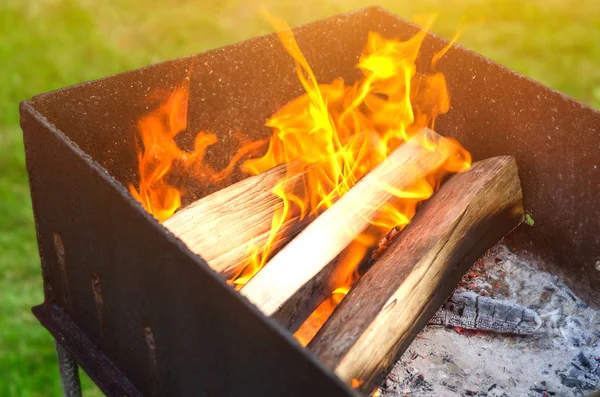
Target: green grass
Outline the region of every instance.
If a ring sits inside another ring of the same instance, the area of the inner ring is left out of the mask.
[[[224,45],[271,31],[263,19],[256,3],[239,0],[206,1],[188,0],[172,0],[151,6],[140,0],[117,1],[113,0],[3,0],[0,7],[0,396],[60,396],[61,392],[51,337],[30,314],[30,307],[43,301],[39,259],[37,253],[21,136],[18,126],[18,102],[33,95],[79,82]],[[596,0],[579,0],[575,6],[570,0],[454,0],[423,0],[415,2],[389,0],[380,2],[385,8],[407,18],[424,13],[439,12],[434,31],[450,38],[462,20],[466,29],[459,42],[503,64],[600,109],[600,3]],[[266,7],[295,25],[336,13],[370,5],[360,0],[278,0],[262,1]],[[100,394],[86,378],[84,382],[86,396]]]

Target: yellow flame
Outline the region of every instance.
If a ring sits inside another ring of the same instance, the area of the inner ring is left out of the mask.
[[[161,222],[170,217],[181,205],[181,191],[170,184],[167,177],[174,166],[188,167],[193,163],[202,164],[204,156],[208,147],[216,143],[216,135],[200,132],[196,137],[194,153],[188,153],[178,147],[174,139],[180,133],[187,129],[187,116],[189,79],[185,79],[182,84],[176,87],[166,102],[160,105],[156,110],[141,118],[138,124],[141,142],[138,142],[138,162],[139,182],[138,189],[132,184],[128,185],[130,192],[143,206],[148,212],[152,214]],[[215,174],[211,167],[205,166],[210,175]]]
[[[302,324],[302,326],[295,332],[294,337],[304,346],[306,346],[310,340],[314,337],[322,325],[349,291],[349,287],[341,287],[333,291],[331,295],[326,300],[321,303],[310,318]]]
[[[179,179],[197,181],[207,185],[215,184],[228,178],[238,162],[246,156],[252,154],[265,145],[266,141],[251,142],[243,146],[224,169],[218,172],[205,161],[207,150],[218,142],[216,135],[203,131],[196,133],[193,151],[185,151],[177,145],[175,138],[187,129],[187,115],[189,92],[189,81],[192,70],[191,66],[184,81],[175,87],[165,102],[139,120],[138,125],[139,139],[137,147],[139,182],[137,187],[132,184],[128,186],[130,192],[137,201],[160,222],[169,219],[182,204],[182,198],[186,193],[185,188],[176,186],[168,179],[173,174],[177,174]]]
[[[444,75],[434,69],[440,59],[450,48],[454,41],[434,55],[426,71],[417,71],[416,62],[427,30],[422,30],[406,41],[387,38],[376,32],[369,33],[365,47],[357,65],[363,76],[352,84],[339,79],[327,84],[320,83],[300,49],[288,25],[283,21],[269,15],[269,19],[278,32],[281,43],[294,61],[297,77],[305,93],[279,109],[265,124],[274,131],[263,156],[244,161],[241,170],[250,174],[259,174],[283,163],[288,163],[287,174],[272,191],[281,198],[284,206],[273,216],[268,242],[262,246],[250,246],[251,258],[229,282],[240,288],[262,268],[273,254],[274,244],[281,229],[292,217],[317,216],[330,207],[365,175],[384,160],[393,151],[425,127],[433,128],[436,118],[450,109],[450,97]],[[216,136],[206,132],[197,133],[193,152],[183,151],[175,142],[175,137],[187,128],[189,77],[174,91],[165,103],[139,121],[140,141],[138,148],[139,172],[139,187],[129,186],[131,192],[160,222],[169,217],[180,206],[186,191],[170,182],[169,176],[174,173],[185,178],[208,183],[217,183],[231,174],[237,163],[264,146],[264,141],[250,142],[242,146],[225,169],[217,171],[204,161],[207,150],[218,141]],[[452,139],[437,140],[427,133],[420,144],[432,150],[438,149],[451,154],[441,168],[403,190],[388,186],[383,187],[396,198],[377,210],[368,227],[340,255],[339,263],[329,284],[332,295],[322,303],[295,335],[302,344],[307,344],[360,276],[358,269],[389,230],[401,230],[413,217],[420,202],[430,197],[448,172],[459,172],[470,167],[470,154]],[[302,190],[290,192],[285,186],[288,181],[299,176],[302,181]],[[424,22],[427,27],[433,22],[431,18]]]
[[[319,214],[331,206],[361,178],[381,162],[394,150],[424,127],[432,127],[436,118],[449,110],[449,94],[444,76],[433,68],[439,59],[450,47],[448,46],[433,57],[431,72],[417,73],[416,62],[426,31],[422,30],[406,41],[388,39],[372,31],[357,66],[364,76],[354,84],[346,84],[341,78],[329,84],[319,84],[316,77],[286,23],[269,15],[269,19],[277,30],[283,46],[294,60],[297,76],[306,93],[286,105],[268,120],[267,125],[274,130],[266,153],[261,158],[246,160],[241,168],[250,174],[259,174],[282,163],[295,164],[273,192],[284,201],[283,210],[274,217],[269,242],[261,247],[253,247],[251,263],[240,271],[233,282],[238,288],[242,286],[265,265],[272,254],[272,243],[294,207],[303,216]],[[409,223],[419,203],[431,196],[445,174],[470,168],[470,155],[454,140],[435,141],[427,134],[421,145],[430,149],[437,148],[451,154],[450,159],[437,171],[404,190],[385,185],[386,190],[397,199],[379,209],[376,216],[369,220],[372,226],[358,236],[340,256],[339,264],[330,282],[331,291],[338,291],[322,303],[295,335],[305,345],[345,295],[338,292],[342,287],[346,292],[359,276],[357,269],[374,246],[393,228],[401,229]],[[290,192],[283,188],[285,181],[302,174],[304,189],[300,192]]]

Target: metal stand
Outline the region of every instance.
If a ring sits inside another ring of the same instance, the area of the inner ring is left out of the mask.
[[[79,375],[77,363],[58,341],[56,341],[56,348],[59,367],[63,388],[63,397],[82,397],[81,385]]]

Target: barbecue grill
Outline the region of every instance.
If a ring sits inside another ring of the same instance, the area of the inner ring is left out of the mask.
[[[32,311],[56,339],[63,376],[67,389],[77,390],[76,366],[80,366],[107,396],[305,396],[309,395],[350,396],[356,394],[273,320],[264,316],[141,207],[125,187],[138,179],[135,138],[136,122],[151,103],[150,88],[171,89],[186,76],[193,60],[195,65],[190,77],[189,131],[181,140],[182,146],[193,144],[194,131],[208,130],[218,135],[221,144],[209,151],[207,160],[219,169],[224,167],[236,149],[232,131],[242,131],[251,140],[267,138],[271,133],[263,124],[272,113],[302,92],[291,60],[273,34],[214,50],[36,96],[20,105],[21,118],[46,300]],[[526,208],[535,220],[534,228],[518,228],[507,240],[511,248],[535,254],[591,304],[600,305],[600,143],[600,113],[564,95],[520,75],[460,46],[454,46],[439,63],[452,95],[452,109],[435,123],[437,132],[458,139],[478,159],[508,154],[517,158]],[[379,8],[369,8],[297,27],[293,33],[320,82],[342,77],[350,82],[357,78],[355,65],[370,31],[406,40],[420,28]],[[445,39],[429,33],[420,54],[426,60],[448,43]],[[194,192],[198,198],[210,194],[211,190]],[[244,177],[234,172],[230,184]]]

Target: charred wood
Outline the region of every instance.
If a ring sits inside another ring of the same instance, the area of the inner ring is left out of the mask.
[[[430,325],[443,325],[449,327],[457,327],[472,330],[476,330],[523,335],[533,334],[539,329],[542,323],[541,318],[535,311],[511,302],[481,296],[474,292],[469,291],[454,293],[436,313],[429,322]]]

